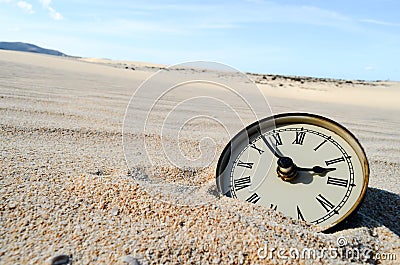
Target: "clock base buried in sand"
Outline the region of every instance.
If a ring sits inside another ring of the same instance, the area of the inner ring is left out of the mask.
[[[364,151],[360,144],[350,131],[334,121],[321,116],[305,113],[284,113],[260,120],[248,126],[237,134],[224,149],[219,159],[217,167],[217,187],[220,193],[226,196],[271,208],[293,218],[319,226],[322,230],[326,230],[340,223],[356,210],[365,194],[368,185],[369,171],[368,162]]]

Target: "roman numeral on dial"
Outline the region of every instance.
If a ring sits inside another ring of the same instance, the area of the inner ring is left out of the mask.
[[[234,186],[236,191],[239,190],[249,187],[251,185],[251,181],[250,176],[246,177],[245,177],[237,179],[234,180]]]
[[[282,145],[282,143],[283,145],[282,140],[279,133],[276,133],[272,135],[275,141],[275,146]]]
[[[250,147],[256,150],[257,150],[260,155],[265,151],[259,148],[258,148],[254,143],[250,145]]]
[[[326,166],[327,166],[337,163],[346,161],[345,160],[344,157],[340,157],[340,158],[333,159],[326,161],[325,160]]]
[[[320,193],[316,198],[317,201],[322,205],[324,209],[328,212],[334,208],[336,206],[333,204],[323,196]]]
[[[246,201],[254,204],[257,203],[260,198],[257,193],[253,193],[250,197],[246,199]]]
[[[315,146],[314,151],[316,151],[322,146],[330,139],[332,138],[330,136],[322,142],[316,147]]]
[[[252,169],[252,167],[254,163],[248,162],[242,162],[240,159],[237,164],[237,166],[239,166],[247,168]]]
[[[327,184],[339,186],[343,187],[347,187],[348,183],[348,180],[346,179],[344,179],[332,177],[329,176],[327,180]]]
[[[302,131],[298,131],[300,132],[296,132],[296,136],[295,140],[291,143],[294,144],[303,145],[304,140],[305,138],[306,132]]]
[[[279,205],[275,205],[271,203],[270,205],[270,209],[274,210],[275,212],[277,210],[277,206]]]
[[[298,205],[297,208],[297,220],[300,220],[305,221],[305,219]]]

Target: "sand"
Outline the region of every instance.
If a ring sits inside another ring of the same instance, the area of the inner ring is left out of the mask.
[[[396,264],[400,258],[399,220],[400,204],[400,83],[351,81],[249,74],[269,101],[273,113],[301,111],[323,115],[342,123],[356,135],[366,150],[371,170],[369,188],[360,210],[335,233],[320,233],[317,228],[288,218],[268,209],[217,195],[214,178],[215,163],[219,153],[230,139],[215,123],[201,119],[191,125],[193,130],[184,131],[183,146],[194,150],[195,156],[203,132],[210,132],[215,139],[210,146],[216,149],[211,166],[195,174],[188,167],[184,171],[176,170],[164,160],[155,166],[145,159],[144,150],[136,150],[137,165],[135,173],[126,164],[122,140],[122,132],[125,112],[132,95],[142,82],[164,66],[153,64],[65,58],[0,50],[1,174],[0,264],[49,264],[59,255],[71,256],[74,264],[265,264],[273,263],[292,264],[304,263],[347,264],[351,260],[356,263],[383,264]],[[156,146],[162,141],[173,145],[176,141],[173,132],[174,127],[168,127],[162,136],[151,130],[143,137],[140,115],[128,129],[133,150],[141,145],[144,137]],[[169,107],[182,99],[173,95],[155,110],[151,128],[156,130],[158,119],[166,115]],[[202,185],[192,196],[179,198],[180,192],[167,184],[179,182]],[[349,255],[316,257],[296,257],[293,253],[314,250],[321,255],[321,251],[335,249]],[[222,115],[225,123],[234,126],[238,120],[212,105],[200,105],[206,110]],[[135,105],[135,113],[144,113],[153,94],[139,94],[139,104]],[[141,171],[154,168],[164,182],[155,184],[147,180]],[[250,121],[245,109],[234,103],[237,112]],[[180,69],[176,73],[190,76],[194,71]],[[175,117],[182,117],[195,110],[183,107],[183,113]],[[259,92],[247,91],[252,101]],[[364,254],[360,258],[353,255],[354,250]],[[219,95],[217,90],[206,88],[208,92]],[[190,88],[180,96],[191,96]],[[219,76],[229,81],[232,76]],[[347,242],[341,249],[338,245],[338,239],[340,244]]]

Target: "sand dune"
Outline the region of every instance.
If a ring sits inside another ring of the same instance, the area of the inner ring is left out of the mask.
[[[190,125],[191,130],[183,131],[183,147],[192,148],[188,155],[198,155],[198,146],[204,131],[214,138],[214,145],[210,142],[204,148],[213,147],[217,150],[212,164],[194,178],[190,167],[184,171],[176,170],[164,160],[157,169],[170,182],[190,180],[203,186],[181,206],[165,201],[179,198],[179,191],[172,189],[159,190],[159,186],[133,179],[135,172],[129,171],[125,160],[122,142],[122,131],[125,112],[132,95],[145,79],[153,75],[159,65],[98,60],[82,60],[0,50],[1,172],[1,213],[0,264],[43,264],[60,254],[71,255],[75,264],[171,264],[208,263],[233,264],[300,263],[315,264],[314,258],[289,258],[288,253],[290,248],[319,250],[337,247],[337,238],[344,237],[347,241],[347,249],[356,249],[370,255],[366,260],[354,259],[354,263],[397,264],[387,259],[394,256],[400,260],[400,226],[399,222],[400,202],[400,82],[369,82],[291,78],[253,74],[249,75],[268,99],[273,113],[301,111],[315,113],[329,117],[343,124],[357,136],[366,150],[371,170],[370,182],[366,197],[359,211],[335,233],[323,234],[315,227],[298,222],[265,208],[223,197],[217,198],[214,178],[215,162],[229,138],[219,125],[208,120],[197,119]],[[130,140],[140,146],[141,137],[145,137],[156,146],[161,144],[176,145],[173,126],[167,126],[162,137],[155,131],[144,136],[140,125],[146,115],[146,109],[155,92],[150,91],[140,95],[136,109],[139,117],[130,121]],[[170,108],[201,88],[188,86],[184,93],[171,95],[154,108],[149,124],[157,128],[157,122],[167,115]],[[184,118],[199,111],[212,112],[230,126],[242,127],[232,115],[219,106],[200,103],[194,108],[182,105],[182,111],[176,118]],[[155,166],[144,158],[145,150],[132,149],[138,161],[137,169]],[[244,123],[253,120],[239,101],[231,104],[244,118]],[[347,264],[349,260],[340,257],[332,258],[324,257],[317,262],[329,264]],[[271,251],[263,258],[265,247],[269,249],[283,248],[287,259]],[[171,81],[180,74],[189,76],[196,70],[180,70],[171,74]],[[224,97],[221,91],[204,86],[204,91],[212,93],[216,97]],[[257,98],[257,93],[253,90],[244,92],[251,98]],[[222,74],[218,77],[234,82],[229,76]]]

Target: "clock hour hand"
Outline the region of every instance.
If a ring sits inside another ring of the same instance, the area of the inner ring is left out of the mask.
[[[336,170],[336,168],[323,168],[319,166],[315,166],[312,168],[308,168],[296,167],[296,170],[299,171],[309,171],[313,172],[317,174],[324,174],[328,172]]]

